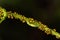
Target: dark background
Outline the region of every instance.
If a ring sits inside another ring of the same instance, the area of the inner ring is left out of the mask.
[[[54,29],[54,27],[57,31],[58,32],[60,33],[59,29],[60,31],[60,0],[0,0],[0,6],[1,6],[7,10],[7,11],[11,11],[14,12],[15,11],[21,14],[26,16],[27,17],[31,17],[37,20],[42,22],[44,24],[48,25],[50,29],[51,28]],[[25,23],[23,23],[19,20],[15,19],[10,19],[6,18],[6,20],[1,23],[0,26],[0,40],[59,40],[55,38],[55,36],[45,34],[44,32],[36,28],[33,28]]]

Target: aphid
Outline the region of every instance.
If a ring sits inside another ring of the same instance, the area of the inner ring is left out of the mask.
[[[34,18],[28,18],[26,21],[29,26],[35,27],[39,27],[39,25],[40,25],[38,21],[33,19]]]
[[[1,7],[0,8],[0,24],[4,19],[5,21],[5,17],[7,16],[6,10]]]

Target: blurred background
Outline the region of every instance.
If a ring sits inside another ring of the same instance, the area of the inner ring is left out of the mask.
[[[0,6],[1,6],[7,10],[7,11],[11,11],[14,12],[15,11],[21,14],[26,16],[27,17],[31,17],[37,20],[42,22],[44,24],[48,25],[48,27],[54,29],[54,27],[57,31],[58,32],[60,33],[59,29],[60,31],[60,0],[0,0]],[[36,28],[33,28],[25,23],[23,24],[20,20],[14,19],[10,19],[6,18],[6,20],[1,23],[0,26],[0,40],[59,40],[55,38],[55,36],[45,34],[44,32]]]

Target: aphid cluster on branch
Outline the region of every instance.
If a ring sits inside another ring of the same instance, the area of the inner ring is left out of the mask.
[[[56,29],[52,29],[47,27],[49,26],[45,25],[39,21],[35,20],[36,19],[26,17],[23,15],[19,14],[16,12],[9,11],[7,12],[4,8],[0,7],[0,23],[2,23],[6,18],[6,17],[11,19],[16,18],[14,19],[18,19],[24,23],[26,23],[30,26],[32,27],[36,27],[41,30],[44,31],[48,36],[50,34],[56,36],[57,40],[58,39],[60,38],[60,33],[56,32]]]

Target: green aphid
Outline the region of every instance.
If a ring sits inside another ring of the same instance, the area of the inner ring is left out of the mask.
[[[0,19],[0,23],[2,23],[2,21],[4,21],[7,16],[6,10],[1,7],[0,8],[0,12],[1,12],[3,13],[0,13],[1,17]],[[3,14],[3,15],[2,16],[2,14]]]
[[[30,22],[31,19],[29,18],[28,17],[26,21],[29,26],[35,27],[39,27],[40,25],[40,23],[36,20],[32,20],[34,21]]]

